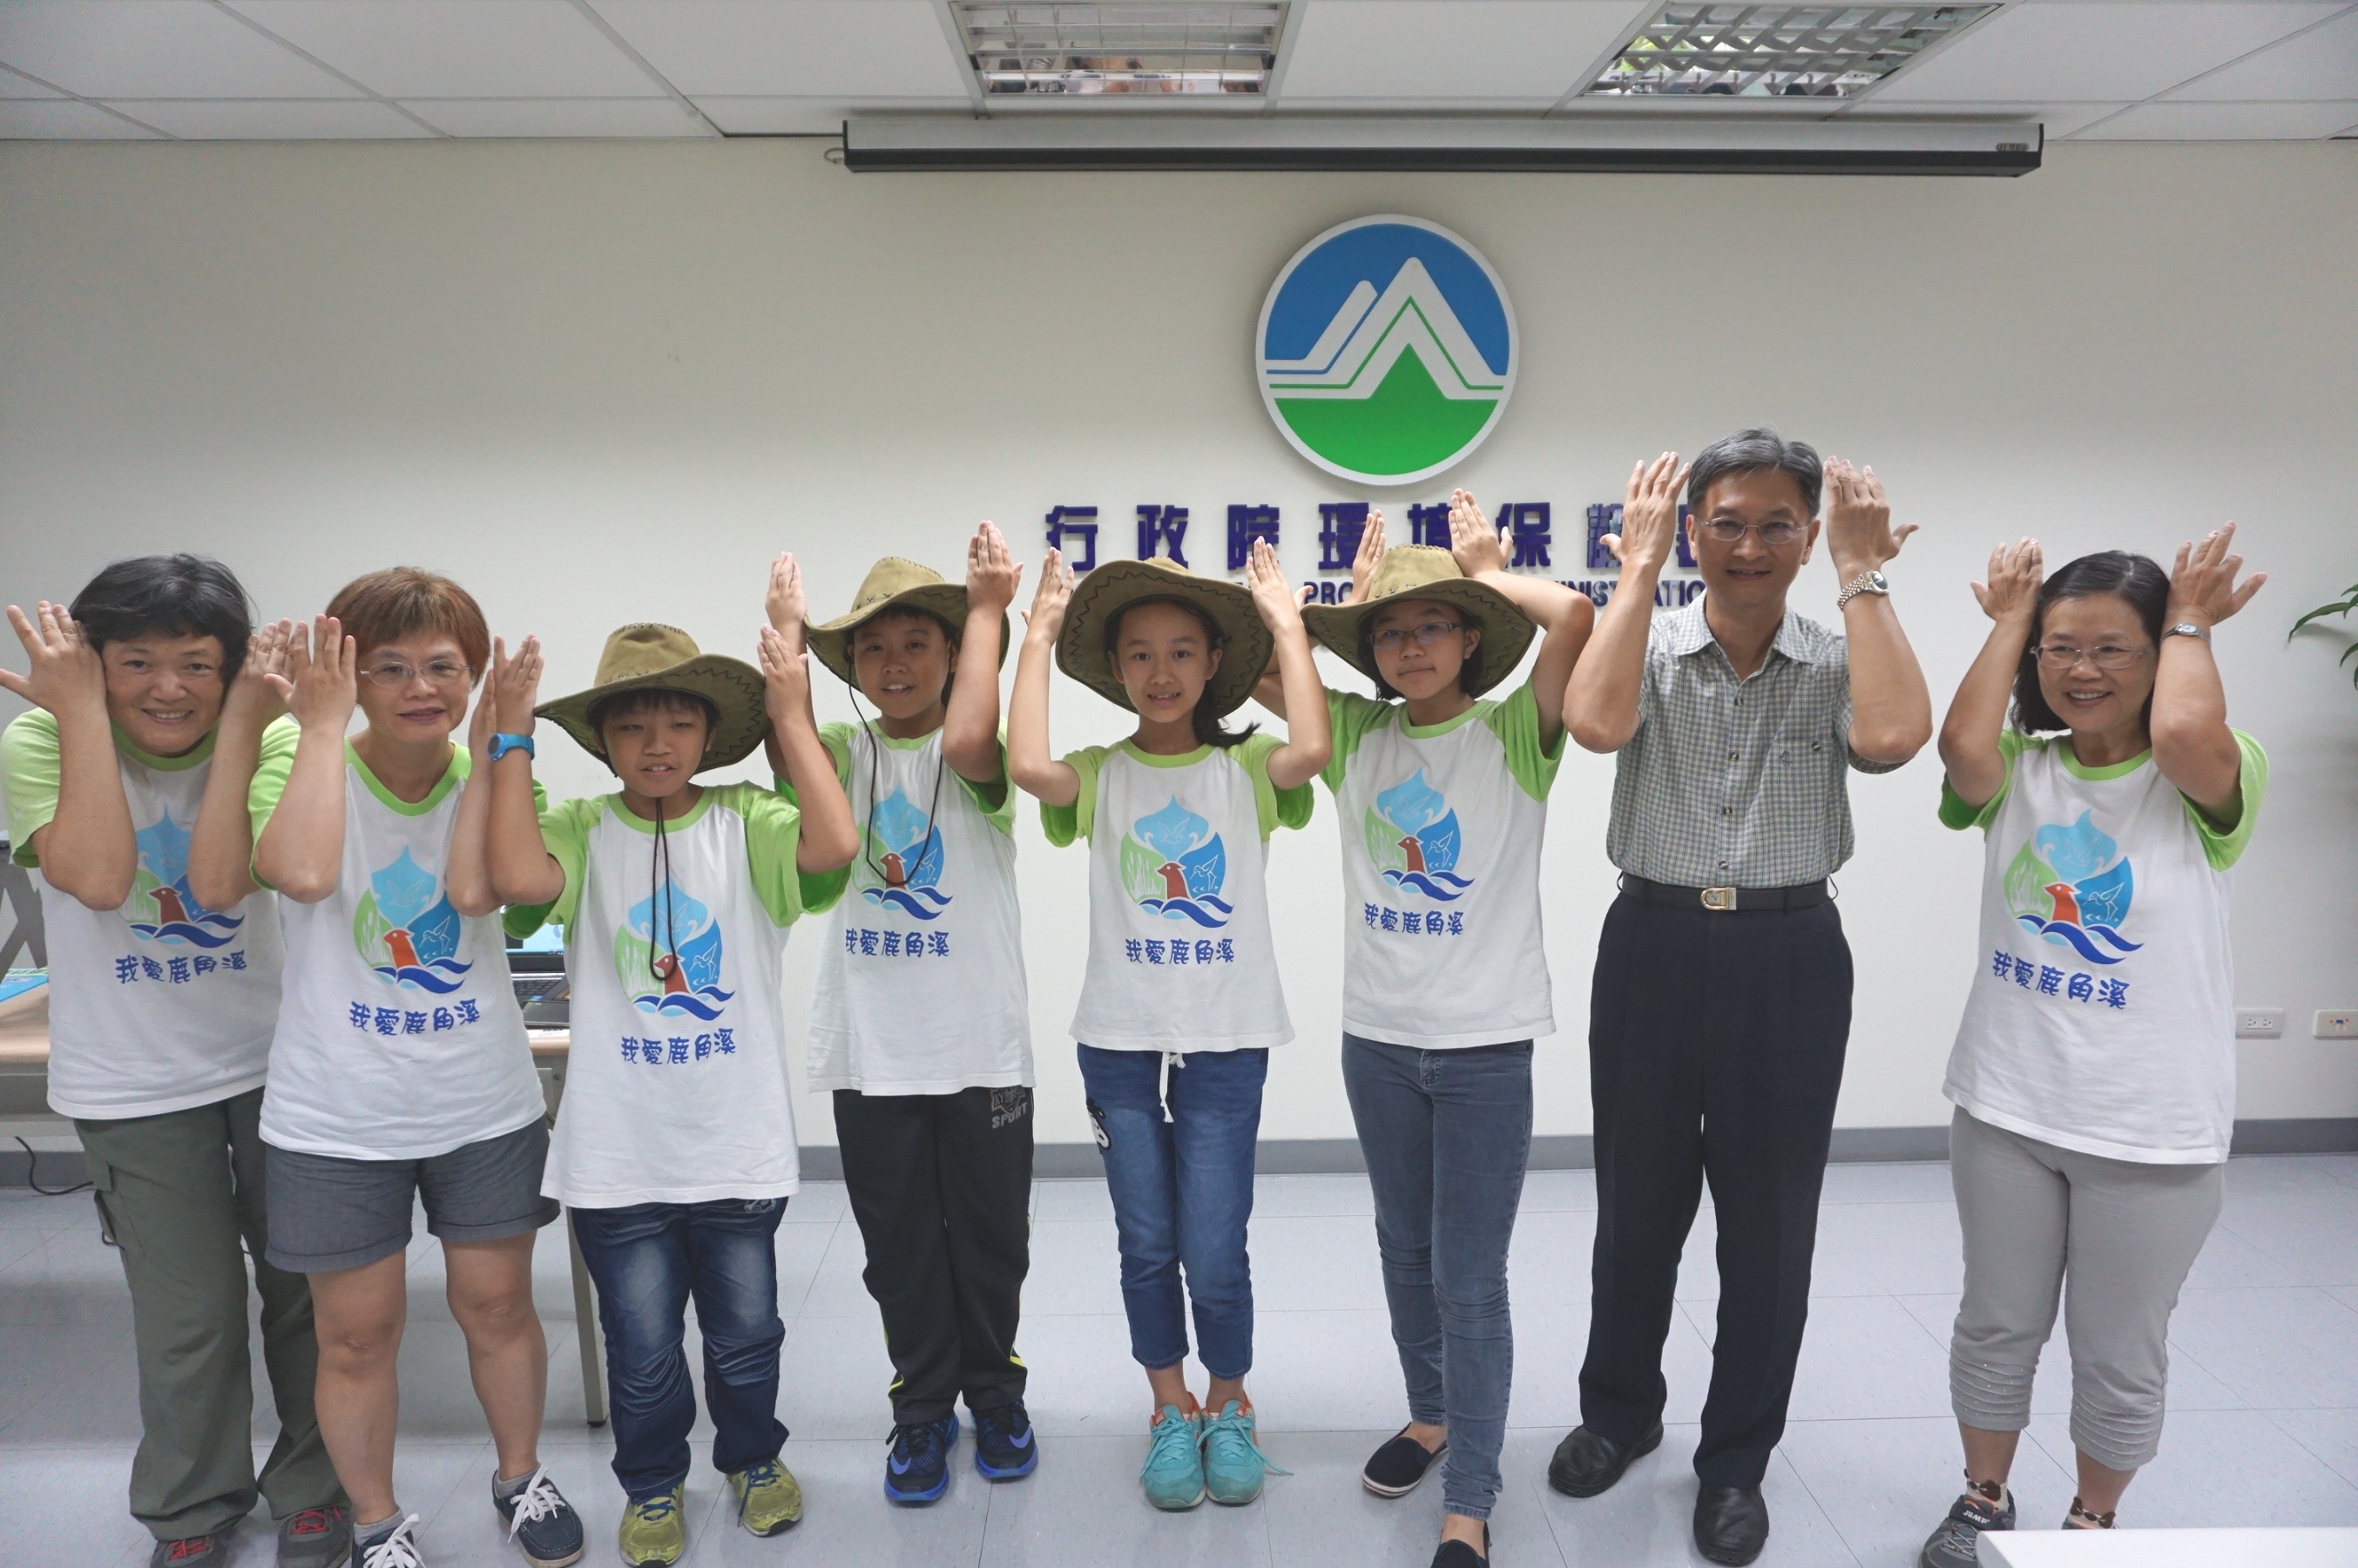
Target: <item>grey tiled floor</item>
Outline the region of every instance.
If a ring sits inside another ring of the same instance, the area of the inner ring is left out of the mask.
[[[1034,1263],[1022,1338],[1044,1462],[1030,1481],[993,1489],[962,1467],[946,1502],[929,1510],[893,1510],[879,1495],[888,1366],[840,1187],[817,1184],[793,1203],[780,1238],[787,1456],[810,1498],[806,1522],[782,1539],[757,1541],[729,1525],[709,1468],[691,1479],[692,1563],[1152,1564],[1166,1563],[1423,1564],[1437,1529],[1438,1487],[1385,1504],[1357,1486],[1357,1465],[1404,1418],[1360,1177],[1264,1177],[1252,1234],[1260,1319],[1254,1387],[1267,1450],[1290,1470],[1254,1508],[1159,1517],[1136,1492],[1146,1400],[1120,1315],[1113,1224],[1102,1183],[1044,1182],[1035,1191]],[[2225,1216],[2193,1272],[2174,1323],[2172,1407],[2161,1456],[2128,1496],[2125,1524],[2358,1524],[2358,1156],[2235,1161]],[[1811,1325],[1787,1436],[1766,1483],[1775,1525],[1764,1564],[1905,1565],[1952,1496],[1959,1459],[1945,1393],[1945,1339],[1959,1285],[1958,1238],[1944,1167],[1844,1165],[1828,1173]],[[122,1510],[138,1421],[126,1300],[115,1258],[99,1244],[87,1195],[51,1199],[0,1191],[0,1563],[78,1565],[142,1563],[147,1541]],[[1578,1503],[1550,1494],[1542,1478],[1551,1446],[1575,1420],[1595,1188],[1586,1172],[1532,1174],[1512,1257],[1519,1362],[1494,1552],[1498,1564],[1689,1564],[1692,1447],[1714,1325],[1709,1211],[1691,1238],[1669,1353],[1670,1439],[1606,1497]],[[441,1291],[439,1249],[423,1238],[413,1248],[398,1484],[436,1568],[513,1563],[483,1493],[492,1461]],[[590,1523],[592,1563],[609,1563],[621,1498],[606,1468],[611,1441],[584,1425],[564,1243],[552,1228],[536,1258],[552,1368],[545,1458]],[[2060,1346],[2050,1348],[2016,1479],[2028,1526],[2051,1527],[2070,1499],[2069,1380]],[[255,1519],[232,1561],[267,1563],[267,1520]],[[273,1435],[266,1398],[258,1401],[257,1442]]]

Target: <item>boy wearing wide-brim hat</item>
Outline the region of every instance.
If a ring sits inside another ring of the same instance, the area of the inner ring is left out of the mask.
[[[606,1336],[617,1476],[628,1497],[618,1537],[625,1563],[675,1563],[685,1550],[684,1505],[695,1404],[684,1357],[682,1307],[696,1299],[717,1468],[725,1473],[738,1520],[755,1534],[777,1534],[802,1517],[802,1492],[780,1458],[786,1430],[776,1416],[782,1327],[775,1297],[774,1233],[799,1177],[797,1152],[782,1055],[781,960],[787,928],[803,913],[800,875],[840,867],[850,856],[849,813],[813,722],[801,647],[800,581],[790,557],[774,567],[761,668],[699,651],[685,632],[650,622],[623,627],[609,638],[591,687],[535,708],[541,663],[536,639],[494,660],[493,803],[487,843],[492,881],[518,938],[551,921],[566,928],[572,1049],[542,1191],[566,1204],[598,1292]],[[535,816],[530,802],[534,718],[551,719],[616,773],[618,793],[568,801]],[[748,755],[773,734],[800,803],[752,784],[697,785],[692,775]]]
[[[1033,1074],[1014,860],[1013,799],[998,729],[998,671],[1019,570],[997,529],[984,522],[970,539],[963,585],[898,557],[875,563],[845,616],[810,627],[812,652],[849,687],[858,724],[827,723],[818,732],[851,803],[861,849],[846,871],[803,878],[805,908],[831,913],[812,1005],[806,1075],[812,1089],[830,1091],[848,1195],[866,1250],[865,1281],[879,1308],[895,1375],[889,1390],[894,1422],[882,1480],[887,1498],[905,1505],[931,1504],[947,1491],[961,1397],[974,1417],[976,1472],[992,1481],[1030,1475],[1040,1456],[1023,1401],[1027,1375],[1015,1346],[1028,1263]]]
[[[1375,682],[1379,699],[1333,689],[1324,695],[1336,744],[1323,775],[1337,804],[1346,873],[1343,1072],[1375,1199],[1392,1324],[1405,1374],[1409,1424],[1366,1462],[1362,1484],[1381,1497],[1403,1496],[1445,1452],[1444,1537],[1436,1564],[1477,1563],[1497,1495],[1510,1375],[1505,1260],[1530,1146],[1533,1040],[1554,1032],[1538,885],[1548,794],[1563,750],[1563,695],[1592,621],[1590,602],[1558,584],[1508,573],[1502,540],[1462,490],[1452,498],[1452,547],[1384,547],[1380,514],[1369,519],[1347,604],[1305,609],[1304,622],[1328,650]],[[1545,631],[1530,678],[1501,701],[1482,697],[1514,673],[1541,627]]]
[[[1266,541],[1250,557],[1246,588],[1198,577],[1164,560],[1106,563],[1076,585],[1052,550],[1032,610],[1009,719],[1010,765],[1016,784],[1040,800],[1050,842],[1089,841],[1089,957],[1072,1031],[1118,1220],[1131,1354],[1147,1372],[1154,1411],[1141,1487],[1154,1507],[1180,1510],[1204,1500],[1245,1504],[1260,1495],[1267,1467],[1243,1379],[1253,1360],[1252,1291],[1245,1238],[1251,1208],[1255,1139],[1270,1049],[1293,1038],[1272,944],[1265,885],[1266,839],[1277,826],[1303,827],[1312,812],[1311,781],[1327,760],[1325,712],[1298,604]],[[1047,730],[1051,654],[1066,673],[1139,717],[1130,739],[1053,759]],[[1249,695],[1273,653],[1297,721],[1287,738],[1224,730],[1219,718]],[[1198,1355],[1212,1380],[1200,1404],[1184,1381],[1191,1305]]]

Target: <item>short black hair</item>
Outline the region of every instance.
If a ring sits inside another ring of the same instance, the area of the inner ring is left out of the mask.
[[[1122,624],[1130,611],[1149,605],[1170,605],[1185,611],[1197,622],[1205,636],[1208,651],[1225,649],[1228,640],[1226,633],[1208,611],[1190,600],[1175,596],[1153,595],[1131,600],[1108,618],[1103,635],[1104,652],[1110,666],[1120,669],[1115,660]],[[1226,730],[1221,716],[1211,714],[1200,699],[1191,714],[1192,728],[1199,743],[1225,750],[1240,744],[1259,730],[1258,722],[1248,725],[1241,732]]]
[[[188,552],[123,559],[105,567],[85,585],[69,607],[72,618],[81,625],[93,648],[146,635],[214,636],[222,649],[221,667],[224,683],[234,677],[242,666],[254,629],[252,600],[241,582],[224,564]]]
[[[708,725],[708,747],[713,731],[717,730],[719,716],[717,705],[700,694],[665,687],[637,687],[604,697],[590,706],[587,717],[590,730],[603,741],[603,727],[608,720],[652,711],[701,711]]]
[[[2111,595],[2123,599],[2136,614],[2150,642],[2158,647],[2169,601],[2169,579],[2158,563],[2144,555],[2120,551],[2106,551],[2078,557],[2050,574],[2041,585],[2035,603],[2031,639],[2023,651],[2014,687],[2014,726],[2023,733],[2061,732],[2071,728],[2049,705],[2039,685],[2037,648],[2043,640],[2045,622],[2050,607],[2058,600]],[[2149,725],[2152,697],[2148,696],[2143,716]]]
[[[1770,470],[1781,471],[1794,478],[1803,495],[1809,517],[1817,516],[1823,484],[1823,465],[1816,449],[1805,442],[1785,440],[1772,428],[1763,427],[1740,430],[1712,442],[1698,454],[1690,470],[1686,500],[1689,506],[1700,512],[1714,481],[1726,475]]]
[[[949,647],[955,649],[960,646],[961,629],[939,614],[916,605],[903,603],[879,611],[860,622],[847,634],[847,644],[856,641],[860,633],[880,622],[894,621],[915,621],[929,622],[938,628]]]

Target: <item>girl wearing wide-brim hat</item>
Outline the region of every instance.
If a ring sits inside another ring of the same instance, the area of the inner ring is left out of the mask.
[[[989,1481],[1015,1481],[1033,1471],[1040,1454],[1023,1402],[1028,1375],[1015,1346],[1027,1269],[1034,1131],[1030,1018],[1015,876],[1014,800],[999,731],[999,668],[1020,572],[997,528],[983,522],[969,541],[963,584],[913,561],[886,557],[869,570],[848,614],[810,627],[812,652],[849,687],[859,724],[827,723],[818,732],[850,800],[862,847],[846,871],[804,880],[806,908],[831,912],[811,1005],[806,1076],[812,1090],[830,1092],[848,1194],[866,1251],[865,1281],[880,1310],[893,1373],[884,1494],[900,1505],[930,1505],[947,1491],[961,1397],[973,1415],[976,1472]]]
[[[1244,587],[1198,576],[1163,559],[1106,563],[1076,584],[1056,551],[1049,552],[1029,620],[1009,717],[1009,766],[1017,784],[1042,801],[1050,842],[1090,841],[1089,956],[1073,1032],[1119,1225],[1124,1297],[1134,1357],[1146,1368],[1156,1411],[1141,1481],[1150,1502],[1164,1509],[1253,1500],[1267,1471],[1243,1379],[1252,1362],[1252,1294],[1245,1244],[1268,1049],[1293,1038],[1273,953],[1264,883],[1266,838],[1278,825],[1303,827],[1313,809],[1310,784],[1329,755],[1328,726],[1301,611],[1268,544],[1256,543]],[[1130,739],[1054,759],[1047,729],[1051,654],[1065,673],[1139,717]],[[1272,656],[1299,721],[1288,739],[1225,730],[1219,719],[1249,696]],[[1200,1406],[1184,1381],[1190,1298],[1209,1394]]]
[[[1553,582],[1509,574],[1502,539],[1463,490],[1451,498],[1452,547],[1384,546],[1381,514],[1370,514],[1347,604],[1304,610],[1311,634],[1376,685],[1378,697],[1329,689],[1322,696],[1336,743],[1323,775],[1337,803],[1347,890],[1343,1060],[1346,1085],[1369,1173],[1393,1331],[1406,1378],[1410,1423],[1367,1461],[1362,1484],[1381,1497],[1404,1496],[1445,1453],[1444,1531],[1434,1564],[1466,1568],[1486,1557],[1512,1372],[1505,1261],[1530,1148],[1533,1040],[1554,1032],[1538,882],[1548,795],[1563,749],[1563,695],[1594,619],[1589,600]],[[1501,701],[1484,697],[1511,676],[1542,630],[1531,676]],[[1266,681],[1260,700],[1290,719],[1300,710]]]

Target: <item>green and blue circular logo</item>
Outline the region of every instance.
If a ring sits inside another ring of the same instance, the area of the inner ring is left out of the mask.
[[[1489,263],[1465,240],[1433,223],[1405,216],[1379,215],[1353,220],[1319,234],[1296,253],[1276,277],[1262,306],[1256,343],[1261,395],[1281,432],[1308,460],[1342,478],[1374,485],[1404,484],[1426,479],[1453,466],[1481,443],[1503,414],[1519,366],[1518,333],[1505,288]]]

